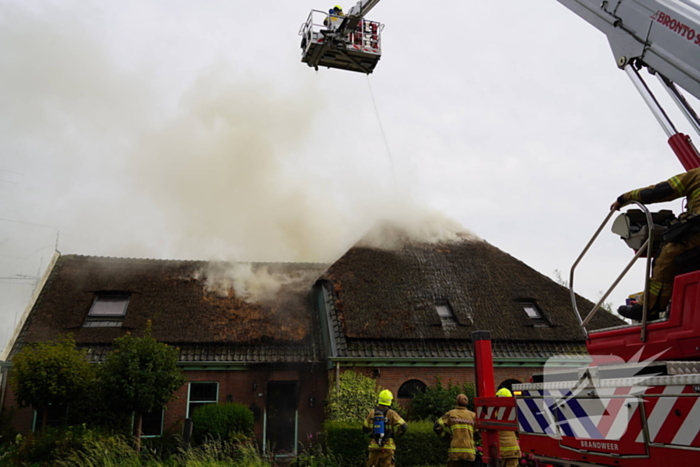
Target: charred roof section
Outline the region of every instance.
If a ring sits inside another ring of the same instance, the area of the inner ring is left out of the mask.
[[[129,331],[137,335],[142,333],[148,321],[152,321],[153,337],[160,341],[175,344],[208,344],[244,346],[262,344],[274,349],[280,346],[298,346],[317,349],[314,313],[310,305],[309,292],[313,283],[328,265],[309,263],[249,263],[246,268],[249,275],[256,276],[261,273],[267,288],[264,295],[251,298],[250,294],[237,292],[232,283],[217,279],[228,270],[229,263],[219,263],[111,258],[66,255],[60,257],[21,331],[12,354],[23,344],[53,339],[62,334],[73,334],[78,344],[85,346],[104,345]],[[94,305],[97,299],[105,296],[129,297],[119,326],[94,325]],[[248,289],[260,293],[249,280]],[[309,349],[298,352],[308,358]]]

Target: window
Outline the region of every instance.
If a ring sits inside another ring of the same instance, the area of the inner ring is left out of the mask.
[[[142,421],[142,437],[156,437],[162,435],[164,409],[156,409],[150,412],[143,414]]]
[[[448,303],[442,303],[435,306],[437,312],[441,320],[443,326],[456,325],[456,320],[452,311]]]
[[[217,403],[218,401],[218,382],[193,382],[189,384],[187,418],[190,418],[194,410],[201,406],[206,404]]]
[[[532,325],[536,327],[548,327],[549,323],[539,308],[534,301],[519,301],[524,311],[530,320]]]
[[[66,415],[67,409],[65,405],[61,404],[49,404],[47,411],[46,423],[47,427],[58,427],[66,425]],[[44,409],[34,410],[34,417],[32,425],[32,431],[36,432],[42,430],[44,411]]]
[[[407,381],[403,383],[399,389],[397,396],[399,398],[410,398],[412,399],[415,395],[424,391],[427,385],[421,381],[416,379],[412,379]]]
[[[121,327],[130,299],[130,295],[125,293],[112,293],[98,293],[89,311],[83,327]]]
[[[542,319],[542,317],[540,313],[537,309],[534,304],[528,303],[523,303],[523,308],[530,319]]]

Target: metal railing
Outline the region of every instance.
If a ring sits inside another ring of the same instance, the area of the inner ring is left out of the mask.
[[[642,203],[635,201],[630,201],[623,206],[634,204],[640,207],[644,213],[647,221],[648,237],[631,260],[610,287],[601,297],[590,312],[582,319],[576,300],[576,295],[574,291],[574,276],[576,268],[597,238],[602,230],[616,211],[612,210],[608,213],[604,220],[584,249],[574,263],[571,268],[569,280],[569,289],[573,308],[578,319],[585,336],[588,337],[588,332],[586,327],[608,297],[638,259],[646,252],[646,268],[643,304],[643,310],[641,326],[641,339],[643,343],[646,339],[646,332],[648,309],[648,280],[650,276],[653,243],[654,225],[651,213]]]
[[[381,53],[381,35],[384,25],[378,22],[361,19],[354,30],[346,34],[342,39],[347,49],[379,54]],[[304,38],[306,46],[302,52],[303,55],[311,42],[322,42],[327,35],[333,34],[333,31],[339,27],[345,17],[333,15],[319,10],[311,10],[306,22],[301,25],[298,34]]]

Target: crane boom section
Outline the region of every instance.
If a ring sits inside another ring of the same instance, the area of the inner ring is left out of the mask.
[[[557,0],[605,34],[609,42],[618,65],[621,69],[634,60],[638,60],[680,86],[700,100],[700,0]]]

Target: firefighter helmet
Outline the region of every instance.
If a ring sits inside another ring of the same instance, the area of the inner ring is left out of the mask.
[[[496,394],[497,397],[513,397],[512,393],[511,392],[508,388],[502,387],[504,388],[499,389]]]
[[[390,406],[392,403],[393,399],[393,395],[390,390],[384,389],[379,393],[378,398],[378,404],[381,405]]]
[[[342,13],[342,7],[338,5],[335,5],[334,8],[334,10],[341,11]]]

